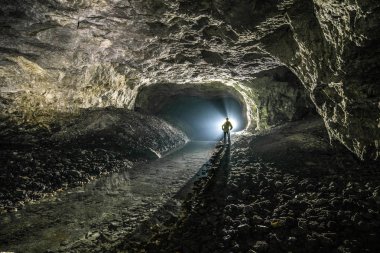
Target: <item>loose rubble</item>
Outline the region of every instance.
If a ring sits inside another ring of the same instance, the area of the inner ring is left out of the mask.
[[[214,165],[216,172],[207,179],[199,181],[193,195],[185,201],[183,213],[177,221],[171,224],[171,228],[156,233],[144,249],[149,252],[333,252],[380,252],[379,236],[380,220],[379,207],[380,173],[378,163],[364,163],[359,161],[350,153],[339,147],[334,149],[325,144],[328,140],[318,119],[288,124],[257,136],[242,136],[231,146],[231,154],[227,147]],[[326,152],[327,158],[322,159],[315,154]],[[272,149],[266,149],[266,145],[270,145]],[[308,138],[299,139],[300,135]]]
[[[39,126],[23,124],[16,129],[10,127],[3,120],[0,130],[1,142],[0,157],[0,212],[13,211],[23,207],[25,203],[38,200],[70,187],[80,186],[100,176],[131,167],[136,162],[158,158],[162,154],[182,145],[187,141],[187,137],[179,130],[173,127],[164,121],[155,117],[138,114],[127,110],[112,108],[106,109],[92,109],[83,110],[79,115],[66,115],[57,122],[53,122],[44,129]]]

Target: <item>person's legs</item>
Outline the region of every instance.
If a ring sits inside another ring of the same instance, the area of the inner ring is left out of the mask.
[[[224,130],[223,134],[224,132],[223,138],[223,142],[226,143],[226,134],[227,134]]]
[[[228,143],[231,143],[230,136],[230,131],[228,131]]]

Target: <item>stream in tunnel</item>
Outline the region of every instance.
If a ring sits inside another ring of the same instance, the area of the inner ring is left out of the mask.
[[[215,142],[207,141],[193,141],[188,143],[182,148],[152,162],[137,165],[130,169],[115,173],[91,182],[85,186],[58,193],[55,197],[33,204],[26,205],[24,209],[14,213],[0,215],[0,251],[29,252],[44,252],[48,250],[54,251],[71,248],[81,249],[102,242],[115,242],[122,239],[153,214],[178,192],[195,176],[202,166],[209,158],[214,150]]]

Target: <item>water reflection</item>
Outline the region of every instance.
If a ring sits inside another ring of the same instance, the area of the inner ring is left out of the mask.
[[[0,251],[33,252],[42,252],[48,249],[57,249],[77,243],[78,239],[90,238],[99,236],[95,233],[106,233],[112,231],[112,238],[116,240],[135,228],[139,223],[147,218],[182,187],[198,170],[208,159],[213,149],[214,142],[191,142],[182,149],[149,164],[141,165],[91,182],[84,187],[79,187],[57,195],[53,198],[34,205],[29,205],[18,212],[0,216]]]

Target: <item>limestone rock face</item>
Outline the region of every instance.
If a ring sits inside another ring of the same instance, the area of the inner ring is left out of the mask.
[[[379,75],[378,50],[380,26],[380,2],[371,0],[360,3],[349,0],[336,1],[302,0],[241,0],[237,1],[223,0],[152,0],[144,1],[132,0],[62,1],[4,0],[0,7],[0,93],[0,104],[3,114],[15,116],[19,120],[37,121],[43,115],[53,114],[57,111],[74,111],[79,108],[112,106],[132,109],[140,89],[144,86],[160,83],[186,84],[219,83],[232,87],[240,94],[247,106],[247,111],[254,129],[264,129],[274,124],[299,118],[310,110],[309,96],[322,117],[331,138],[339,141],[361,158],[377,159],[379,155],[379,89],[376,79]]]
[[[277,57],[297,74],[307,89],[319,113],[323,118],[330,137],[338,140],[361,158],[369,157],[377,159],[379,155],[379,142],[380,138],[379,123],[379,99],[380,91],[378,83],[379,70],[378,53],[380,10],[378,1],[366,1],[366,3],[359,3],[352,1],[331,1],[290,1],[286,3],[277,5],[280,14],[283,18],[281,24],[271,28],[259,39],[269,53]],[[265,22],[258,27],[266,27]]]

